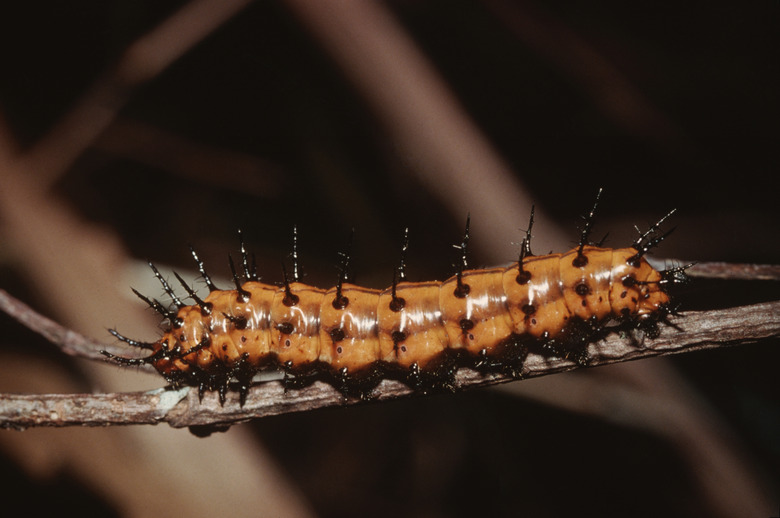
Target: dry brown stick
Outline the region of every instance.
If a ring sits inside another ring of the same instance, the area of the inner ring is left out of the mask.
[[[731,280],[780,280],[780,265],[727,263],[723,262],[710,262],[706,263],[698,263],[686,270],[686,274],[692,277],[703,278],[713,278]],[[684,262],[678,261],[681,265]]]
[[[0,288],[0,309],[30,329],[41,335],[52,343],[60,347],[64,353],[76,357],[104,361],[105,357],[100,354],[100,350],[105,350],[113,354],[122,355],[126,354],[127,348],[120,345],[106,345],[67,328],[37,312],[27,305]],[[152,368],[148,366],[138,366],[142,369],[152,372]]]
[[[174,427],[213,425],[236,423],[259,417],[358,403],[357,399],[346,399],[330,385],[318,381],[307,388],[286,391],[279,382],[264,382],[252,387],[245,405],[241,408],[236,394],[231,394],[223,408],[214,393],[207,393],[202,402],[198,401],[197,390],[186,388],[175,390],[160,389],[146,393],[50,395],[0,395],[0,427],[22,429],[33,426],[102,426],[116,424],[155,424],[164,421]],[[596,366],[638,359],[755,342],[762,339],[780,336],[780,301],[723,310],[687,313],[683,316],[672,316],[658,338],[645,340],[640,347],[627,338],[613,335],[591,347],[592,366]],[[525,365],[525,377],[535,377],[576,369],[577,365],[569,361],[530,355]],[[456,375],[456,387],[461,388],[489,385],[511,381],[510,377],[499,375],[484,375],[469,369],[461,369]],[[411,396],[414,392],[404,384],[385,379],[376,389],[375,401]]]

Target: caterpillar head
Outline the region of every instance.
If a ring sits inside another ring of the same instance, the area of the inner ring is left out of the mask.
[[[654,269],[645,258],[638,255],[634,248],[618,249],[613,252],[612,276],[613,280],[610,292],[610,301],[614,314],[620,315],[624,317],[633,317],[644,318],[657,313],[668,305],[670,300],[665,288],[668,282],[662,273]]]

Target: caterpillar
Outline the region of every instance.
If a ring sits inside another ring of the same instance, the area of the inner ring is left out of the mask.
[[[578,246],[562,254],[532,255],[531,247],[534,208],[516,262],[506,267],[467,269],[468,219],[460,251],[457,273],[446,281],[410,282],[406,279],[405,254],[408,247],[408,228],[405,233],[399,266],[395,269],[392,286],[382,291],[347,283],[348,254],[343,254],[338,285],[325,290],[299,282],[297,232],[294,228],[291,280],[283,263],[284,281],[280,286],[261,283],[239,232],[242,280],[232,258],[228,258],[235,289],[217,289],[194,248],[190,249],[200,274],[210,292],[201,299],[179,274],[173,274],[195,304],[185,304],[151,261],[150,267],[173,304],[173,309],[132,289],[134,293],[166,320],[162,337],[153,343],[136,341],[110,329],[116,338],[134,347],[151,351],[147,357],[128,358],[101,351],[109,360],[122,365],[151,364],[173,386],[197,386],[201,399],[206,390],[216,390],[223,405],[231,383],[236,382],[242,406],[254,376],[261,370],[283,370],[285,387],[296,388],[321,378],[345,394],[367,398],[384,377],[398,379],[420,392],[452,387],[454,374],[461,366],[522,377],[523,363],[529,353],[566,358],[587,366],[589,344],[618,329],[640,329],[652,336],[659,333],[659,324],[673,311],[667,287],[685,280],[685,266],[657,271],[643,257],[673,231],[658,233],[662,223],[674,213],[673,209],[626,248],[614,249],[588,242],[601,193],[600,189],[592,209],[584,218]]]

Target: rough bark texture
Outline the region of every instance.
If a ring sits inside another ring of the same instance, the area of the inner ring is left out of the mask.
[[[317,382],[304,388],[285,391],[280,382],[270,381],[253,385],[244,407],[239,405],[237,393],[230,393],[226,405],[220,406],[216,393],[207,393],[200,402],[196,391],[186,387],[178,390],[162,389],[141,393],[20,395],[0,393],[0,427],[22,429],[34,426],[103,426],[121,424],[154,424],[165,422],[174,427],[220,426],[266,416],[311,410],[330,406],[355,404],[363,401],[345,397],[328,384]],[[752,343],[766,338],[780,336],[780,301],[713,311],[691,312],[669,318],[669,323],[657,338],[627,337],[614,334],[591,346],[592,366],[596,366],[657,356]],[[37,314],[0,290],[0,307],[13,316],[61,346],[69,354],[96,359],[103,346],[85,338]],[[524,378],[536,377],[580,368],[571,361],[530,354],[526,362]],[[456,376],[457,389],[515,381],[510,377],[494,374],[485,375],[469,369],[461,369]],[[414,395],[413,390],[399,382],[385,380],[376,389],[372,402]]]

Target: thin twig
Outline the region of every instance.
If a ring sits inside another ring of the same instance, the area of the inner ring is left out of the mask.
[[[143,393],[99,394],[0,395],[0,427],[20,429],[33,426],[103,426],[117,424],[153,424],[164,422],[176,427],[231,424],[265,416],[359,403],[359,399],[347,399],[331,386],[317,381],[309,387],[287,391],[277,382],[263,382],[252,387],[245,405],[240,407],[237,394],[230,394],[225,406],[220,406],[215,393],[207,393],[201,403],[196,391],[186,387],[179,390],[160,389]],[[723,310],[687,313],[683,316],[673,316],[657,338],[644,340],[640,346],[628,338],[613,335],[599,343],[591,345],[592,366],[596,366],[645,358],[755,342],[767,338],[780,336],[780,301]],[[547,358],[531,354],[525,364],[524,377],[534,377],[572,370],[579,367],[571,361]],[[509,382],[514,378],[496,374],[484,375],[469,369],[461,369],[456,376],[457,389]],[[413,395],[414,391],[400,382],[385,380],[375,390],[376,397],[371,401],[380,401]],[[74,335],[50,324],[46,336],[71,339]],[[0,307],[7,309],[10,296],[0,291]],[[70,347],[77,354],[90,357],[79,345]]]
[[[701,278],[712,278],[732,280],[780,280],[780,265],[752,264],[743,264],[719,262],[711,262],[707,263],[698,263],[686,271],[689,276]]]
[[[113,354],[122,355],[126,353],[127,349],[120,345],[106,345],[67,328],[37,312],[27,305],[0,288],[0,309],[30,329],[41,335],[52,343],[60,347],[64,353],[76,357],[94,360],[105,361],[105,357],[100,354],[100,350],[105,350]],[[148,366],[139,366],[139,368],[153,372],[152,368]]]

